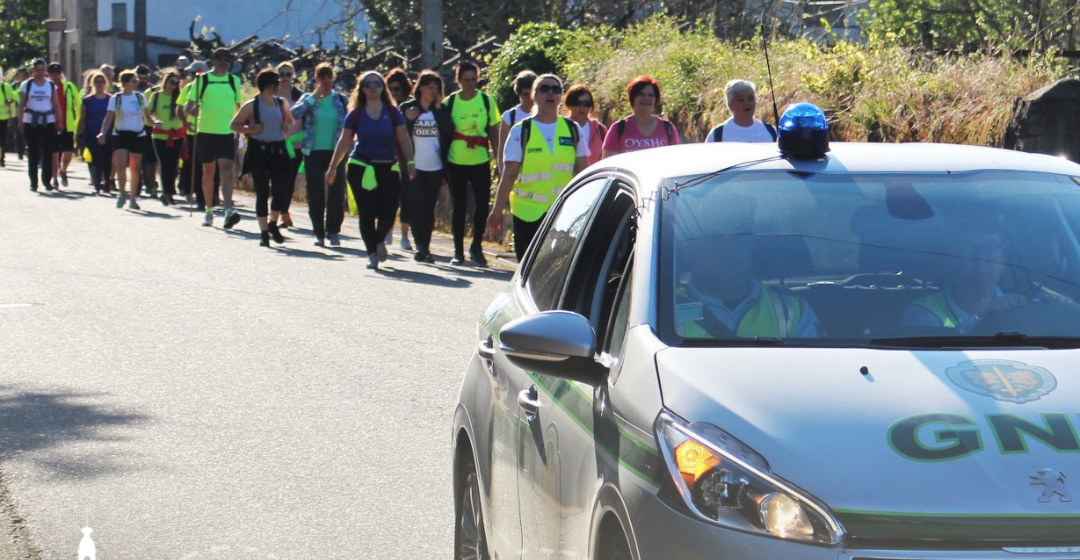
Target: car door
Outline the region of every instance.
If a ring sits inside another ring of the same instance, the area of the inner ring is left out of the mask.
[[[585,557],[587,540],[580,528],[588,525],[588,505],[600,482],[596,469],[593,439],[594,388],[587,384],[533,372],[526,372],[521,394],[518,487],[522,524],[523,558]],[[573,224],[575,243],[567,243],[566,220],[556,219],[542,236],[543,241],[535,246],[537,268],[548,262],[559,262],[565,269],[558,289],[557,305],[550,307],[580,313],[594,323],[594,329],[602,336],[605,330],[600,324],[613,307],[620,277],[632,246],[633,201],[610,182],[595,202],[589,220]],[[561,209],[572,212],[573,206]]]

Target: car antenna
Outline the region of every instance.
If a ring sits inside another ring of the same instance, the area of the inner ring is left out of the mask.
[[[775,91],[771,72],[771,68],[767,44],[768,44],[765,25],[765,14],[763,11],[761,24],[762,40],[768,75],[772,105],[774,116],[774,122],[776,127],[779,127],[779,116],[775,96]]]

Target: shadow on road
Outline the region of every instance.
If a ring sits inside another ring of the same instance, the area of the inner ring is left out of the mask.
[[[344,256],[336,254],[329,254],[317,251],[311,251],[303,250],[281,245],[274,245],[273,248],[281,255],[292,258],[310,258],[331,261],[341,261],[346,260]]]
[[[387,263],[383,263],[376,272],[381,276],[388,280],[397,281],[403,281],[413,283],[452,288],[467,288],[473,283],[468,279],[457,277],[447,277],[418,271],[397,269],[390,267]]]
[[[106,475],[130,468],[101,453],[88,456],[84,449],[75,454],[64,446],[88,442],[122,442],[129,438],[111,433],[112,429],[147,420],[145,415],[87,403],[102,400],[103,394],[69,391],[43,390],[11,385],[0,385],[0,460],[17,459],[27,461],[59,478],[70,479]]]
[[[144,217],[160,219],[165,219],[172,220],[181,218],[181,216],[156,212],[145,210],[129,210],[130,213],[140,216]]]

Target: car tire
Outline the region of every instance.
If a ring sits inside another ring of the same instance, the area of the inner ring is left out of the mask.
[[[479,481],[471,457],[462,462],[457,487],[457,493],[455,533],[455,560],[489,560],[484,528]]]
[[[621,531],[614,530],[607,531],[599,546],[598,555],[598,560],[632,560],[632,555],[628,544]]]

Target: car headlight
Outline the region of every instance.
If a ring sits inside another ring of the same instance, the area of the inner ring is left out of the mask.
[[[843,528],[827,509],[803,492],[772,474],[766,461],[762,456],[716,426],[706,423],[687,424],[664,411],[659,415],[655,426],[661,449],[676,486],[689,509],[704,520],[741,531],[761,533],[783,539],[796,540],[828,545],[838,545],[844,538]]]

